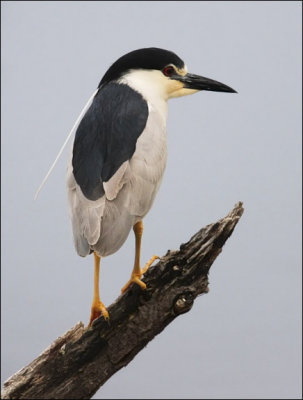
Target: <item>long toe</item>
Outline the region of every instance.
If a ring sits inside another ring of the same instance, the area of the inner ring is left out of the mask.
[[[157,259],[159,259],[159,257],[155,255],[154,254],[151,258],[140,271],[140,273],[135,273],[133,272],[129,281],[125,284],[121,290],[122,295],[128,288],[132,283],[135,283],[139,285],[142,289],[146,289],[146,284],[140,279],[145,272],[146,272],[153,262]]]
[[[156,259],[160,259],[161,258],[156,255],[153,255],[151,258],[145,265],[142,269],[141,271],[143,275],[153,263]]]
[[[91,326],[93,321],[103,315],[104,319],[108,321],[109,319],[109,314],[106,308],[102,302],[100,301],[101,302],[97,302],[93,303],[91,310],[91,312],[90,321],[88,326]]]
[[[132,276],[130,280],[125,284],[121,290],[121,293],[124,293],[132,283],[135,283],[139,285],[142,289],[146,289],[146,284],[142,281],[141,280],[138,276]],[[140,277],[142,275],[141,273]]]

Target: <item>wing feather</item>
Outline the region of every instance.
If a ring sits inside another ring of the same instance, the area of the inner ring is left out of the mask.
[[[123,84],[109,83],[100,89],[79,125],[75,137],[72,154],[67,173],[67,186],[69,207],[72,224],[75,246],[79,255],[86,256],[100,239],[102,229],[109,231],[113,226],[102,227],[102,220],[105,213],[110,216],[124,215],[131,224],[132,220],[127,209],[121,210],[118,206],[111,203],[118,196],[126,182],[130,179],[130,160],[136,149],[136,144],[145,127],[148,115],[148,109],[147,104],[140,94]],[[113,205],[105,210],[106,202]],[[124,233],[117,242],[124,240]]]
[[[104,192],[103,182],[108,182],[120,168],[124,162],[130,160],[135,151],[137,140],[143,131],[148,117],[148,107],[146,102],[141,95],[125,84],[109,83],[100,89],[96,95],[90,107],[80,123],[76,133],[74,142],[72,163],[75,179],[85,196],[91,200],[95,200],[103,196]]]

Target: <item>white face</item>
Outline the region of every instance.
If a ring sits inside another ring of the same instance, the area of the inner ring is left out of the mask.
[[[164,75],[161,71],[155,70],[145,70],[132,70],[121,78],[119,82],[128,84],[136,90],[142,93],[144,97],[148,99],[155,96],[161,97],[163,100],[167,100],[171,98],[184,96],[198,92],[198,90],[184,88],[184,84],[181,82]],[[183,69],[178,69],[175,65],[170,64],[170,66],[174,68],[175,72],[180,75],[183,76],[187,74],[187,69],[186,65]]]
[[[166,77],[161,71],[161,73],[165,80],[165,83],[167,90],[168,99],[171,98],[184,96],[192,94],[197,92],[200,90],[185,88],[183,83],[177,80]],[[188,70],[186,64],[183,69],[180,69],[175,66],[176,65],[170,64],[170,67],[174,68],[174,69],[177,74],[181,76],[185,76],[187,74]]]

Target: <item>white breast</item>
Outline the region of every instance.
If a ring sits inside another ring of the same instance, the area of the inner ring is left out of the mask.
[[[123,244],[127,238],[130,231],[135,223],[144,218],[150,209],[153,203],[161,183],[165,168],[167,156],[166,135],[165,125],[160,115],[150,106],[149,117],[144,131],[138,139],[135,152],[128,164],[123,178],[124,182],[123,186],[117,195],[115,199],[111,200],[106,199],[105,204],[104,211],[101,223],[100,238],[93,248],[98,251],[101,256],[105,256],[116,252]]]
[[[144,217],[151,207],[157,192],[161,183],[166,164],[167,154],[166,128],[160,115],[154,110],[152,106],[149,106],[149,117],[144,131],[138,139],[135,152],[129,163],[131,172],[130,185],[130,191],[134,191],[133,204],[129,204],[129,211],[134,214],[140,217]]]

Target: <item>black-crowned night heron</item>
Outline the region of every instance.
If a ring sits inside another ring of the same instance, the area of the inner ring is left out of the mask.
[[[102,314],[106,320],[110,317],[99,296],[99,276],[100,258],[115,253],[124,243],[133,227],[136,241],[134,266],[130,279],[122,289],[122,293],[134,282],[144,289],[147,285],[139,279],[156,257],[155,255],[141,270],[140,261],[140,250],[143,227],[142,220],[151,208],[161,182],[165,168],[167,155],[166,136],[167,99],[191,94],[202,90],[224,92],[236,92],[231,88],[214,80],[188,73],[185,63],[173,52],[157,48],[145,48],[130,52],[117,60],[107,71],[103,77],[93,98],[76,131],[71,159],[68,167],[67,180],[68,199],[75,246],[79,255],[84,257],[93,252],[95,261],[94,294],[89,325]]]

